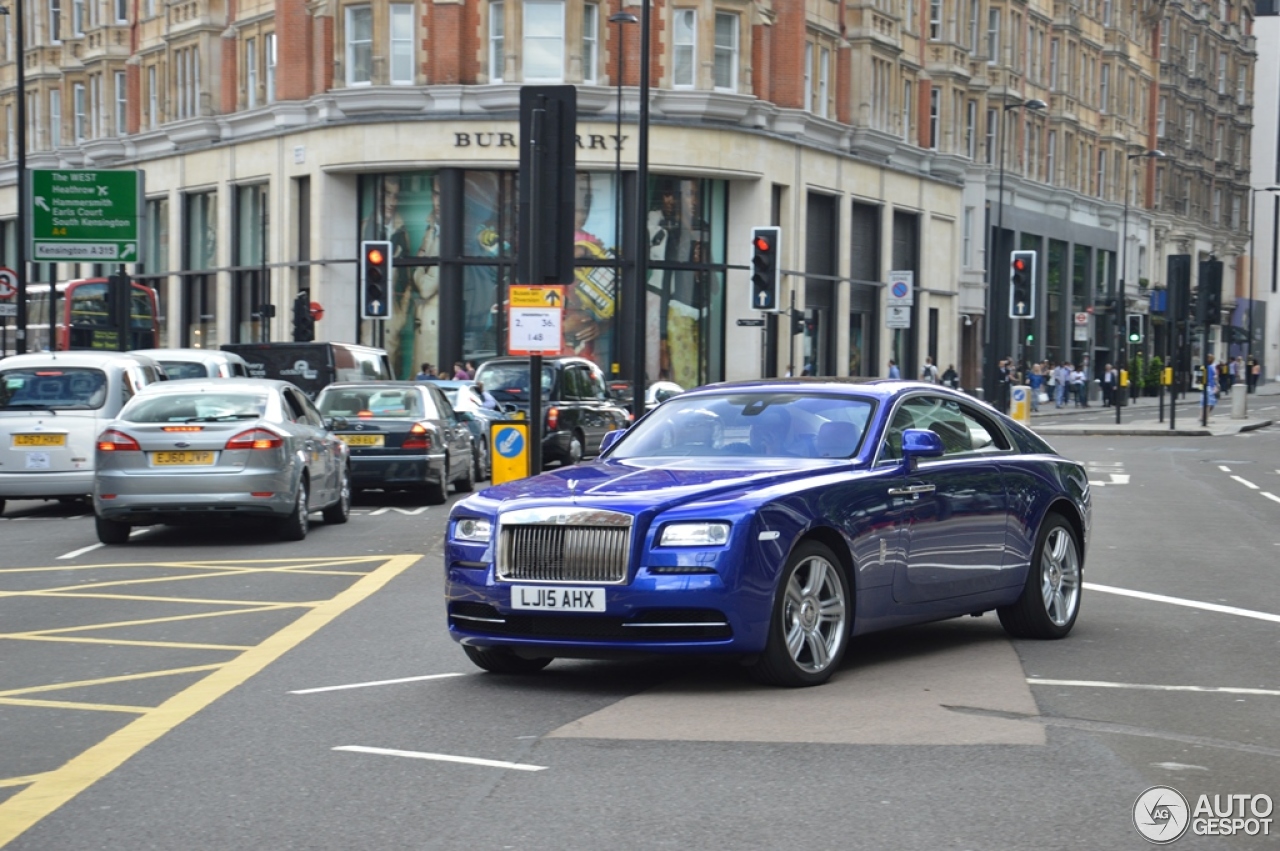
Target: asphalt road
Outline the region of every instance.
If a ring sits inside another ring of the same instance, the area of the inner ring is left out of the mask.
[[[446,509],[366,499],[345,527],[315,526],[302,544],[277,543],[267,530],[147,530],[122,547],[99,548],[84,507],[12,502],[0,523],[0,843],[5,849],[595,849],[599,848],[1116,849],[1149,847],[1133,826],[1134,800],[1151,785],[1172,785],[1194,805],[1199,795],[1280,794],[1280,427],[1224,438],[1052,437],[1058,449],[1089,464],[1096,506],[1082,614],[1070,639],[1051,643],[1007,640],[992,613],[858,639],[833,682],[816,690],[783,691],[758,687],[726,664],[557,662],[537,677],[505,678],[477,672],[444,632],[440,550]],[[1268,837],[1183,836],[1174,848],[1275,848],[1280,813]]]

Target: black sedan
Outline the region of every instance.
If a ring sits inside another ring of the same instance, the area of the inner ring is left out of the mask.
[[[446,501],[450,483],[460,492],[472,491],[475,481],[473,434],[441,390],[428,382],[346,382],[327,385],[315,402],[326,418],[342,418],[347,424],[334,430],[350,449],[353,490],[370,489],[422,491],[431,504],[440,504]]]

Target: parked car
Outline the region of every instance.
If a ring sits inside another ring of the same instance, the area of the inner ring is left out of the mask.
[[[478,475],[478,459],[469,425],[457,415],[443,391],[431,382],[348,382],[328,385],[316,401],[322,415],[343,419],[337,436],[350,447],[354,489],[421,490],[432,505],[446,502],[450,483],[460,492],[471,492]]]
[[[157,362],[139,353],[91,352],[52,352],[10,356],[0,361],[0,513],[9,499],[82,499],[93,493],[94,444],[105,423],[113,419],[129,399],[146,387],[163,380],[164,374]]]
[[[600,460],[483,490],[453,505],[444,557],[448,630],[475,664],[492,672],[535,672],[556,657],[604,657],[634,653],[733,655],[765,682],[793,687],[822,684],[838,669],[851,636],[888,628],[994,610],[1010,635],[1053,640],[1069,634],[1079,611],[1091,516],[1090,490],[1083,465],[1062,457],[1032,432],[984,404],[950,389],[914,383],[784,379],[708,386],[669,399],[625,432],[610,436]]]
[[[326,523],[346,523],[351,501],[349,452],[304,393],[290,383],[273,380],[236,378],[166,382],[138,393],[98,437],[93,493],[98,538],[105,544],[127,543],[132,526],[205,522],[210,519],[252,516],[274,519],[283,540],[302,540],[308,533],[310,512],[322,511]]]
[[[160,348],[139,350],[134,353],[145,355],[160,363],[168,379],[251,377],[248,364],[242,357],[232,352],[213,349],[185,348]]]
[[[598,454],[603,437],[611,431],[628,428],[630,415],[610,397],[603,373],[598,366],[589,360],[577,357],[549,357],[543,359],[541,382],[543,421],[542,451],[544,464],[571,465]],[[497,401],[505,414],[528,417],[530,397],[530,359],[526,357],[502,357],[485,361],[478,369],[475,377]]]
[[[382,349],[341,342],[313,342],[309,343],[276,342],[270,343],[224,344],[221,349],[241,356],[246,360],[252,377],[287,380],[300,388],[313,400],[324,387],[335,382],[354,381],[389,380],[394,378],[387,353]]]

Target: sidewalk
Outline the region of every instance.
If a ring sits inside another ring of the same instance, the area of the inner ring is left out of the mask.
[[[1115,424],[1115,409],[1101,406],[1100,401],[1091,401],[1088,407],[1065,406],[1057,409],[1052,402],[1041,404],[1040,411],[1032,413],[1031,426],[1038,434],[1060,435],[1193,436],[1229,436],[1268,427],[1273,423],[1272,412],[1258,413],[1255,408],[1280,404],[1280,382],[1273,381],[1257,388],[1255,393],[1248,396],[1245,419],[1231,418],[1231,400],[1229,394],[1223,394],[1209,419],[1207,427],[1201,425],[1200,395],[1193,391],[1181,396],[1176,402],[1175,427],[1170,427],[1170,399],[1167,393],[1164,400],[1163,423],[1160,419],[1160,401],[1158,397],[1142,397],[1128,400],[1128,404],[1121,409],[1121,424]],[[1106,421],[1072,422],[1077,416],[1101,413],[1106,415]]]

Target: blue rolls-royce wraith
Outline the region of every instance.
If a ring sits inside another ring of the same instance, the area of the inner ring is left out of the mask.
[[[599,459],[488,489],[457,502],[451,512],[445,558],[448,629],[474,663],[490,672],[535,672],[557,657],[597,658],[636,653],[730,654],[744,658],[755,677],[789,687],[822,684],[836,671],[851,636],[897,626],[995,610],[1009,634],[1053,640],[1068,635],[1078,615],[1090,518],[1089,486],[1083,466],[1060,456],[1035,434],[980,402],[945,388],[913,382],[787,379],[708,386],[674,397],[610,440]]]

